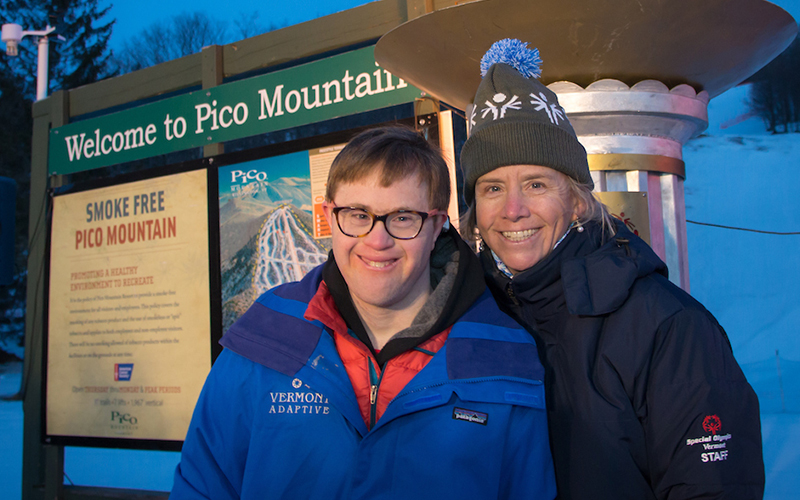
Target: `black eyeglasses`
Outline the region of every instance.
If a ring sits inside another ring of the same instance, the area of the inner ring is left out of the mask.
[[[425,220],[430,216],[438,215],[438,211],[422,212],[407,210],[401,210],[378,216],[365,209],[353,207],[334,207],[332,211],[341,232],[347,236],[357,238],[363,237],[370,233],[374,227],[376,221],[382,221],[389,235],[396,239],[403,240],[415,239],[421,231]]]

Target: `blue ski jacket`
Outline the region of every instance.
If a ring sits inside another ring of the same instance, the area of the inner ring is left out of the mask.
[[[317,291],[322,278],[322,265],[299,282],[283,285],[263,294],[222,339],[225,348],[214,365],[199,398],[183,448],[171,498],[246,499],[310,498],[343,499],[555,498],[555,483],[547,433],[542,368],[531,336],[498,308],[488,289],[452,327],[444,346],[389,404],[383,416],[370,431],[365,425],[351,384],[327,326],[304,318],[308,303]]]

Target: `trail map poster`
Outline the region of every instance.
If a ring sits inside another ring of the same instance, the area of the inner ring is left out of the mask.
[[[262,293],[279,284],[300,280],[312,269],[326,260],[330,247],[330,232],[321,209],[330,164],[345,144],[337,145],[241,163],[219,169],[220,245],[223,333],[233,324]]]
[[[51,246],[47,357],[46,430],[48,435],[183,441],[192,411],[211,364],[207,171],[200,170],[54,197]]]

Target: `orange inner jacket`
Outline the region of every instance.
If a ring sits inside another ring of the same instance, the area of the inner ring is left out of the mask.
[[[368,428],[372,428],[382,416],[391,401],[432,358],[443,346],[450,331],[450,327],[432,337],[415,348],[405,352],[389,360],[382,369],[378,364],[370,349],[350,333],[343,319],[338,312],[333,298],[324,280],[310,302],[304,316],[307,320],[318,320],[333,330],[335,344],[347,372],[357,398],[361,414]]]

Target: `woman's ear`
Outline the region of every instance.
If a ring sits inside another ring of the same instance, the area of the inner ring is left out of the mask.
[[[573,196],[573,214],[572,219],[573,221],[578,220],[582,218],[588,208],[584,200],[577,196]]]

